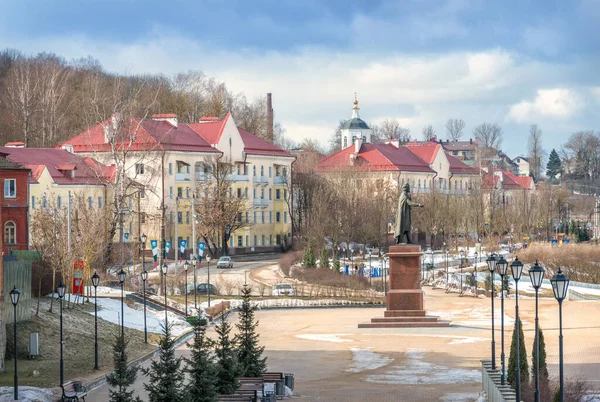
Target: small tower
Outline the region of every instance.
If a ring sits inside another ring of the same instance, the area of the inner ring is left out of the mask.
[[[355,93],[352,112],[352,118],[344,123],[341,132],[342,150],[356,143],[357,139],[360,143],[360,144],[371,141],[372,129],[360,118],[359,113],[360,108],[358,106],[357,94]]]

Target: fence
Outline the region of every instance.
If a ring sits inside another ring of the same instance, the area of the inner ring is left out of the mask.
[[[22,261],[4,261],[4,303],[5,309],[3,317],[5,317],[4,322],[7,323],[13,322],[13,317],[14,311],[10,296],[10,291],[15,285],[20,292],[20,297],[17,306],[17,321],[23,321],[31,319],[32,297],[31,285],[32,281],[32,262],[24,260]]]

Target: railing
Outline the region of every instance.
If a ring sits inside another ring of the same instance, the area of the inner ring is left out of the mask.
[[[256,184],[267,185],[269,182],[269,178],[266,176],[254,176],[253,179],[254,184]]]
[[[274,179],[274,185],[284,185],[286,184],[286,180],[285,177],[281,176],[275,176]]]
[[[236,182],[248,182],[249,180],[249,176],[247,175],[240,175],[234,174],[236,175],[231,175],[231,181]]]
[[[190,181],[190,173],[175,173],[175,181]]]
[[[501,385],[501,377],[500,370],[492,370],[491,361],[482,361],[482,380],[483,390],[486,394],[487,400],[489,402],[512,402],[516,401],[516,395],[514,390],[506,382],[505,385]]]
[[[195,179],[200,181],[207,180],[209,177],[209,173],[202,172],[196,171],[195,174]]]

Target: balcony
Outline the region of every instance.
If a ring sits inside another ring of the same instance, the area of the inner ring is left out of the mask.
[[[274,179],[274,185],[285,185],[286,183],[286,178],[283,176],[275,176]]]
[[[242,182],[248,182],[249,180],[249,176],[247,175],[241,175],[233,174],[235,175],[230,175],[230,180],[235,183]]]
[[[210,175],[209,173],[200,171],[196,171],[195,174],[195,178],[197,181],[201,181],[208,180]]]
[[[253,184],[258,185],[264,185],[264,186],[268,185],[269,181],[269,178],[266,176],[254,176],[253,179]]]
[[[185,181],[190,181],[190,173],[175,173],[175,180],[176,182]]]
[[[264,199],[254,199],[252,204],[254,208],[255,207],[259,208],[264,208],[268,207],[268,200]]]

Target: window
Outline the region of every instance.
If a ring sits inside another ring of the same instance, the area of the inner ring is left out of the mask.
[[[287,200],[287,189],[284,189],[284,200],[288,201]]]
[[[244,190],[244,195],[247,200],[248,198],[248,190],[247,186]]]
[[[242,247],[243,245],[243,237],[240,235],[241,236],[237,236],[237,245],[238,247]]]
[[[261,199],[264,199],[264,189],[261,189]]]
[[[188,211],[186,211],[186,224],[190,224],[190,212]]]
[[[36,209],[36,198],[37,197],[33,196],[31,198],[31,207],[32,209]]]
[[[253,216],[253,222],[256,223],[257,223],[257,213],[258,212],[254,211]]]
[[[277,234],[279,235],[276,235],[276,245],[280,245],[281,243],[281,235]]]
[[[249,237],[247,234],[245,237],[245,246],[248,247],[249,245]]]
[[[4,197],[7,198],[16,198],[16,179],[5,179],[4,184]]]
[[[272,235],[269,235],[269,245],[272,245],[273,241],[272,243]]]
[[[460,185],[460,190],[464,189],[463,188],[463,183],[461,180]]]
[[[242,198],[242,190],[241,188],[237,188],[237,198]]]
[[[173,197],[173,187],[171,186],[170,188],[169,195],[172,200]]]
[[[142,189],[140,193],[140,198],[145,198],[145,190]]]
[[[275,173],[277,177],[280,176],[280,169],[277,165]]]
[[[141,223],[144,224],[146,223],[146,214],[144,213],[140,213]]]
[[[172,175],[173,173],[173,167],[172,163],[169,163],[168,167],[169,175]]]
[[[424,180],[423,185],[424,185],[424,189],[428,188],[427,187],[427,182],[428,181]]]
[[[92,209],[93,207],[93,199],[90,195],[88,198],[88,209]]]
[[[281,222],[281,214],[280,212],[276,212],[276,222],[279,223]]]
[[[241,212],[239,212],[238,215],[238,222],[240,222],[241,224],[243,217],[243,216]]]
[[[254,235],[254,243],[252,243],[256,246],[258,245],[257,240],[257,235]]]
[[[287,223],[287,213],[288,212],[284,211],[284,223]]]
[[[268,168],[269,172],[269,177],[272,177],[272,167],[270,167]]]
[[[177,197],[179,198],[183,198],[183,188],[181,187],[177,187]]]
[[[347,148],[348,144],[347,146],[347,137],[344,137],[343,140],[343,147],[344,149]]]
[[[16,226],[14,222],[10,221],[7,221],[5,225],[5,235],[4,240],[5,244],[16,244]]]
[[[230,198],[233,198],[233,187],[232,189],[230,186],[229,191]]]
[[[421,179],[419,179],[418,182],[418,187],[420,190],[421,186]]]
[[[280,200],[281,198],[281,191],[280,189],[276,189],[276,200]]]
[[[173,224],[174,222],[174,212],[172,211],[170,211],[169,216],[169,220],[170,224]]]
[[[232,237],[234,236],[230,237],[230,247],[233,247],[234,237]]]
[[[264,166],[261,165],[261,170],[260,168],[261,176],[261,177],[264,176]]]
[[[272,200],[272,190],[270,187],[269,192],[269,200]]]
[[[261,211],[261,223],[265,224],[263,223],[265,223],[265,218],[264,211]]]
[[[244,164],[243,167],[243,174],[247,176],[248,174],[248,168],[247,164]]]
[[[265,235],[262,235],[262,246],[266,245],[265,244]]]
[[[237,175],[240,175],[241,173],[241,166],[239,163],[237,166]]]
[[[186,198],[188,198],[189,200],[190,196],[190,189],[188,186],[186,189]]]
[[[245,219],[246,223],[249,223],[249,212],[246,212],[245,215]]]
[[[42,208],[45,209],[47,208],[47,197],[44,195],[42,198]]]
[[[135,164],[136,174],[143,175],[144,173],[144,164],[140,163]]]
[[[129,233],[131,234],[133,233],[133,229],[132,222],[130,222],[129,225]]]
[[[104,205],[103,202],[103,198],[104,197],[100,196],[98,198],[98,209],[102,209]]]
[[[282,175],[284,178],[287,177],[287,168],[284,167],[282,170]]]
[[[63,197],[59,196],[57,198],[57,209],[62,209],[62,198]]]
[[[255,178],[256,174],[256,166],[253,166],[253,175]]]

